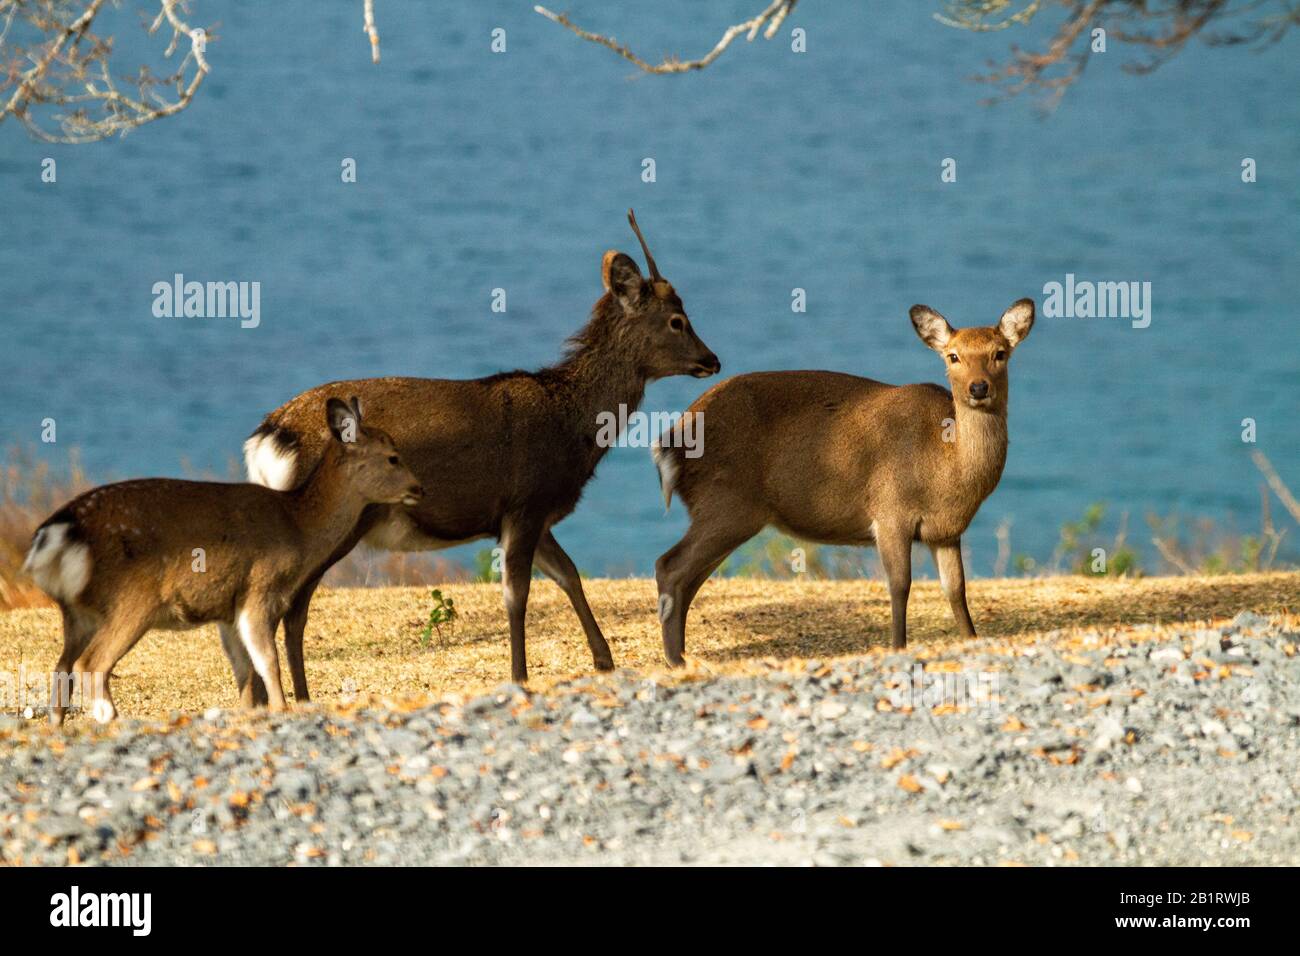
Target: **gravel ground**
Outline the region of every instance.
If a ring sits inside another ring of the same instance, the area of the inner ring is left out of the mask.
[[[1300,864],[1300,637],[1282,620],[1248,613],[1214,629],[1145,627],[1051,635],[1030,645],[995,641],[781,666],[755,663],[753,674],[718,677],[699,672],[666,684],[628,673],[576,681],[539,695],[508,685],[485,697],[418,705],[359,703],[272,717],[218,711],[62,735],[15,718],[0,718],[0,861],[36,864],[87,862],[154,864],[993,864]]]

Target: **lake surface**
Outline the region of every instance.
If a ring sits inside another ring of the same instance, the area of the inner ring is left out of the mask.
[[[1014,30],[978,36],[935,23],[930,3],[805,3],[777,40],[738,44],[702,74],[632,78],[629,64],[531,13],[531,4],[378,4],[383,63],[371,65],[358,4],[199,3],[192,22],[219,25],[208,54],[213,71],[190,110],[109,143],[68,147],[39,144],[12,122],[0,127],[0,434],[62,467],[72,446],[95,478],[226,470],[264,413],[321,380],[391,374],[465,378],[552,362],[599,295],[601,252],[613,246],[639,255],[624,214],[633,205],[657,259],[727,374],[766,369],[825,367],[894,382],[941,381],[941,362],[913,334],[907,308],[924,301],[958,325],[991,324],[1012,301],[1073,273],[1079,280],[1151,282],[1151,325],[1135,329],[1129,320],[1042,317],[1012,363],[1011,446],[1004,478],[966,536],[974,574],[991,573],[997,524],[1010,517],[1012,549],[1043,556],[1091,501],[1130,513],[1130,537],[1154,563],[1143,515],[1177,512],[1259,527],[1259,477],[1248,456],[1258,446],[1300,492],[1297,305],[1300,300],[1300,64],[1293,37],[1261,53],[1195,45],[1148,77],[1121,71],[1137,53],[1112,42],[1054,113],[1042,116],[1028,97],[982,106],[990,88],[968,80],[1024,36]],[[645,573],[686,527],[679,502],[666,517],[646,450],[614,448],[558,536],[586,572]],[[626,40],[646,56],[699,54],[759,4],[671,2],[647,5],[567,4],[576,21]],[[180,272],[188,279],[260,282],[260,320],[155,318],[153,285]],[[651,386],[646,410],[681,410],[709,384],[682,377]],[[123,10],[121,70],[138,65],[135,13]],[[791,26],[806,28],[808,53],[790,52]],[[57,184],[40,183],[41,158],[57,159]],[[39,444],[44,418],[57,420],[57,445]],[[806,289],[807,313],[791,312],[791,289]],[[1241,182],[1242,158],[1257,161],[1258,182]],[[1255,419],[1258,445],[1242,443],[1243,418]],[[489,51],[495,27],[506,29],[507,53]],[[356,159],[357,183],[341,182],[343,159]],[[957,160],[957,182],[940,182],[944,159]],[[491,311],[495,288],[507,290],[507,312]],[[656,161],[656,183],[641,181],[644,158]],[[468,561],[480,544],[447,554]]]

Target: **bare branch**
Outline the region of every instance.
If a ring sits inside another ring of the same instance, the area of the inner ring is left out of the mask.
[[[186,22],[190,0],[149,0],[156,13],[145,29],[149,36],[171,32],[161,57],[176,64],[170,75],[157,75],[144,65],[130,77],[115,73],[113,66],[114,36],[96,31],[102,21],[111,21],[117,0],[0,0],[0,124],[11,116],[24,125],[33,137],[47,142],[84,143],[119,135],[159,119],[174,115],[190,105],[210,70],[205,48],[214,38],[210,29],[195,28]],[[379,62],[379,38],[374,19],[374,0],[363,0],[364,29],[369,38],[374,62]]]
[[[764,39],[772,39],[799,0],[772,0],[766,8],[754,18],[729,27],[715,46],[699,59],[683,61],[671,56],[658,64],[651,64],[611,37],[587,31],[574,24],[566,14],[558,14],[540,6],[534,6],[535,12],[570,30],[580,38],[606,47],[647,73],[656,74],[684,73],[705,68],[718,58],[739,35],[746,34],[747,41],[752,41],[765,24]]]
[[[1005,95],[1013,95],[1029,89],[1045,91],[1048,106],[1053,105],[1082,74],[1092,53],[1092,30],[1102,28],[1109,41],[1137,46],[1147,51],[1147,59],[1123,66],[1128,72],[1148,73],[1178,53],[1196,36],[1211,45],[1277,42],[1290,27],[1300,24],[1300,10],[1292,0],[1258,0],[1236,5],[1227,0],[1058,0],[1053,5],[1065,9],[1064,18],[1042,52],[1031,52],[1012,47],[1012,60],[1000,69],[977,79],[1000,85]],[[1042,0],[946,0],[944,13],[935,15],[940,23],[982,33],[1026,24],[1049,5]],[[1226,21],[1232,25],[1225,33],[1211,35],[1209,29]]]
[[[38,139],[53,142],[81,143],[107,138],[183,110],[189,105],[210,69],[204,54],[209,32],[191,27],[181,18],[182,0],[159,0],[159,10],[147,32],[152,35],[166,24],[173,35],[163,54],[168,59],[183,45],[186,52],[172,75],[158,78],[143,66],[135,76],[124,78],[136,88],[133,96],[121,91],[109,68],[113,40],[92,33],[93,23],[105,6],[104,0],[77,3],[72,0],[0,0],[0,14],[5,20],[0,39],[0,90],[12,89],[0,110],[0,122],[13,115]],[[170,97],[161,94],[166,87],[174,88]],[[43,122],[47,113],[54,124]],[[14,31],[15,19],[22,28]]]

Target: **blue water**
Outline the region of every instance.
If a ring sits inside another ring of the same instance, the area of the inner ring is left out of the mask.
[[[264,412],[323,379],[390,374],[465,377],[552,362],[598,296],[603,249],[636,250],[623,213],[634,205],[658,260],[727,373],[820,366],[897,382],[941,379],[941,362],[915,338],[906,310],[924,301],[959,325],[992,323],[1008,304],[1072,273],[1082,279],[1151,281],[1152,323],[1042,317],[1012,364],[1011,448],[1005,476],[967,534],[976,574],[991,571],[997,522],[1011,516],[1013,550],[1046,555],[1062,524],[1095,500],[1132,513],[1130,540],[1145,545],[1143,514],[1178,511],[1258,527],[1260,481],[1247,453],[1259,446],[1299,489],[1297,305],[1300,300],[1300,68],[1294,37],[1262,53],[1194,46],[1148,77],[1120,71],[1135,53],[1115,43],[1046,117],[1026,98],[982,106],[990,88],[967,80],[1016,41],[1045,33],[974,35],[935,23],[928,3],[805,3],[791,24],[808,30],[808,53],[791,54],[788,36],[735,47],[706,72],[682,77],[630,77],[630,65],[531,13],[531,3],[378,4],[384,62],[371,65],[357,3],[198,3],[194,23],[221,21],[208,55],[214,70],[191,109],[113,142],[71,147],[38,144],[12,122],[0,127],[0,435],[62,467],[72,446],[95,477],[224,471]],[[646,451],[614,449],[557,535],[587,572],[644,573],[686,526],[680,504],[665,518]],[[616,5],[575,0],[562,6],[589,27],[612,31],[648,54],[703,52],[725,25],[752,12],[753,0]],[[191,279],[261,282],[261,324],[153,317],[152,285],[179,272]],[[646,409],[682,409],[708,384],[677,378],[650,387]],[[122,51],[138,50],[134,13],[123,10]],[[40,160],[58,160],[58,184],[40,183]],[[58,421],[58,444],[39,444],[43,418]],[[1241,183],[1241,158],[1257,160],[1259,182]],[[358,183],[341,183],[342,158],[357,159]],[[507,53],[489,52],[492,28],[507,30]],[[807,314],[791,313],[792,288],[807,289]],[[957,183],[940,183],[940,162],[957,159]],[[1258,446],[1241,442],[1244,417],[1257,421]],[[491,312],[491,289],[507,289],[507,313]],[[641,182],[642,158],[656,159],[657,183]]]

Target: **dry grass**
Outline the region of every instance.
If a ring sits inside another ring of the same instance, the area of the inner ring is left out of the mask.
[[[317,700],[328,701],[357,692],[385,696],[465,694],[498,686],[509,677],[509,651],[499,586],[452,583],[443,592],[454,598],[460,619],[445,641],[421,647],[420,632],[431,608],[427,590],[414,588],[323,589],[313,605],[306,647],[309,678]],[[1300,612],[1300,572],[1133,580],[1068,577],[974,581],[969,585],[971,610],[983,635],[1024,643],[1051,631],[1224,619],[1241,611]],[[886,648],[888,641],[888,594],[883,584],[869,581],[781,582],[743,578],[711,579],[695,603],[688,632],[688,653],[699,672],[740,670],[767,659],[829,658]],[[118,667],[113,688],[121,713],[133,717],[160,717],[172,712],[237,706],[231,678],[213,626],[190,632],[149,633]],[[651,675],[664,673],[653,580],[587,580],[587,593],[613,648],[616,663]],[[529,610],[529,659],[533,685],[542,689],[564,679],[591,674],[591,659],[575,616],[554,584],[535,580]],[[29,607],[0,614],[0,671],[41,673],[53,665],[62,643],[55,610]],[[913,647],[953,649],[956,639],[948,607],[935,582],[918,582],[909,606]]]

